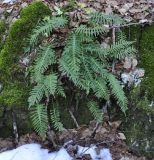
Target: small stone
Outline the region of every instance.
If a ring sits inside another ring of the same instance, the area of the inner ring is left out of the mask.
[[[124,134],[122,133],[118,133],[118,139],[122,140],[126,140],[126,138]]]
[[[21,7],[24,8],[28,6],[29,5],[25,2],[21,4]]]

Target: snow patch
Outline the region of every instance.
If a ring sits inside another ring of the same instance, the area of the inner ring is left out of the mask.
[[[40,145],[38,144],[27,144],[22,146],[17,148],[18,149],[12,149],[14,150],[4,152],[0,154],[0,160],[73,160],[73,159],[68,153],[65,148],[61,148],[58,152],[48,153],[48,150],[46,149],[42,149]],[[99,159],[108,160],[112,160],[112,157],[110,153],[109,149],[104,149],[100,150],[100,154],[98,156],[95,149],[98,148],[94,145],[90,147],[87,147],[77,146],[78,148],[78,156],[82,157],[82,156],[86,154],[90,154],[93,160],[101,160]]]
[[[97,154],[96,149],[97,147],[94,145],[90,147],[86,147],[78,146],[78,153],[77,153],[79,157],[81,157],[86,154],[89,154],[93,160],[112,160],[112,157],[110,153],[109,149],[101,149],[99,154]]]
[[[4,0],[3,3],[8,3],[12,4],[16,1],[14,0]]]

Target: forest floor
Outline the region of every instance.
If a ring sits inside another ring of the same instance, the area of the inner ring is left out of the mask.
[[[88,149],[92,149],[92,144],[98,147],[94,150],[99,154],[102,149],[107,148],[109,149],[112,156],[113,160],[146,160],[146,158],[138,155],[128,148],[128,147],[125,142],[126,138],[124,134],[118,130],[118,128],[121,123],[121,121],[110,122],[108,121],[103,123],[103,125],[97,125],[95,121],[91,121],[89,125],[83,125],[76,129],[71,129],[65,130],[62,132],[55,133],[51,132],[49,132],[47,137],[46,140],[43,140],[38,136],[34,133],[23,135],[19,138],[19,140],[18,144],[15,144],[13,138],[0,139],[0,152],[2,152],[16,148],[25,144],[30,144],[34,143],[41,144],[42,148],[45,148],[52,152],[61,148],[64,147],[71,156],[75,159],[79,159],[77,156],[77,148],[74,146],[80,145],[78,146],[88,147]],[[92,159],[90,155],[86,154],[82,159],[83,160],[90,160]],[[54,137],[54,142],[55,147],[53,147],[53,138],[50,137]]]

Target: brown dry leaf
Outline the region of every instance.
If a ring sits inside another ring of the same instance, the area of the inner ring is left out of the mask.
[[[102,9],[102,6],[99,2],[95,2],[94,5],[94,7],[98,9]]]
[[[118,120],[120,121],[108,122],[110,126],[114,129],[117,129],[120,125],[122,122],[123,121]]]
[[[137,9],[133,8],[128,11],[133,14],[137,13],[142,12],[142,9]]]
[[[118,2],[114,0],[110,0],[106,2],[108,6],[109,5],[114,6],[118,6]]]
[[[105,9],[105,13],[109,14],[112,13],[112,9],[110,5],[106,8]]]
[[[132,61],[132,69],[135,69],[138,63],[137,59],[133,58]]]
[[[87,6],[86,3],[78,3],[77,5],[82,9],[86,7]]]
[[[119,9],[120,14],[125,15],[126,15],[127,10],[124,8],[120,8],[122,9]]]
[[[125,61],[123,67],[126,69],[130,69],[132,65],[132,62],[130,57],[125,57]]]
[[[84,130],[82,130],[81,135],[81,139],[83,139],[91,136],[93,131],[88,128]]]
[[[123,5],[122,8],[126,10],[127,12],[133,5],[133,3],[127,3]]]
[[[96,130],[96,133],[100,134],[104,134],[105,133],[109,131],[105,128],[101,126]]]

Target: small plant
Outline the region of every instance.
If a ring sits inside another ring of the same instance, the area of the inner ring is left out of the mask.
[[[67,91],[69,88],[68,84],[81,90],[88,97],[87,106],[97,122],[102,122],[102,114],[99,108],[98,100],[105,100],[107,101],[113,96],[116,100],[122,111],[125,113],[127,109],[127,99],[121,86],[115,75],[111,72],[109,70],[112,64],[112,60],[117,59],[121,59],[136,51],[132,46],[133,42],[127,41],[121,32],[119,32],[115,42],[107,48],[102,48],[100,41],[102,35],[107,34],[110,30],[109,26],[120,25],[125,23],[122,19],[115,15],[108,15],[101,13],[95,13],[90,16],[89,22],[85,25],[81,25],[70,32],[66,40],[66,44],[61,54],[57,54],[54,44],[51,44],[45,39],[51,36],[55,29],[63,27],[68,23],[67,19],[63,17],[53,17],[44,19],[44,21],[39,23],[33,31],[30,37],[28,51],[36,49],[36,57],[30,70],[31,79],[34,86],[31,92],[28,100],[30,109],[32,108],[31,117],[35,129],[40,135],[44,136],[47,130],[48,121],[51,119],[56,129],[61,130],[64,128],[60,120],[60,114],[58,109],[62,104],[58,104],[58,96],[65,98]],[[48,105],[52,103],[51,113],[52,114],[47,114]]]

